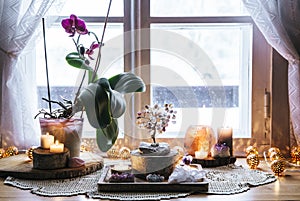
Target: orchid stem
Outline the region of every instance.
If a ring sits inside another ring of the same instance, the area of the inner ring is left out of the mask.
[[[49,78],[48,67],[47,56],[46,43],[45,28],[45,21],[43,17],[42,19],[43,32],[44,46],[45,61],[46,71],[47,85],[48,97],[49,103],[48,101],[49,106],[50,114],[52,113],[51,100],[51,95],[50,91]]]
[[[107,12],[107,16],[106,14],[104,25],[102,34],[99,48],[98,55],[96,62],[95,67],[92,78],[92,81],[94,81],[94,79],[95,79],[100,65],[101,57],[101,51],[103,44],[104,37],[107,24],[110,10],[111,6],[112,0],[110,0]]]
[[[74,100],[74,104],[75,104],[80,92],[82,86],[86,75],[86,70],[85,70],[80,84],[76,93]]]

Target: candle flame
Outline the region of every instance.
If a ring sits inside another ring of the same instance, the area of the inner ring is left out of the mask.
[[[55,145],[58,145],[59,143],[59,141],[57,139],[55,142]]]
[[[49,135],[49,132],[47,132],[46,135]]]

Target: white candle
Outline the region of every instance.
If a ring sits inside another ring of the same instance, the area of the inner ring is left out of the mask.
[[[219,128],[218,131],[218,142],[221,143],[225,143],[230,149],[230,154],[232,157],[232,128],[226,127],[222,128]]]
[[[41,135],[41,147],[45,149],[49,149],[51,144],[55,143],[54,142],[54,137],[53,135],[49,135],[49,133],[46,133],[46,135]]]
[[[50,145],[50,152],[53,153],[62,153],[64,150],[64,144],[63,143],[59,143],[59,142],[57,139],[54,144]]]
[[[198,159],[203,159],[207,158],[208,154],[208,152],[203,150],[202,148],[201,150],[197,151],[195,151],[195,158]]]

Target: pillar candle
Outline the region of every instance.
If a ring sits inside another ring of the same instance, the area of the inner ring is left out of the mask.
[[[53,153],[62,153],[64,150],[64,144],[63,143],[59,143],[59,142],[57,139],[54,144],[50,145],[50,152]]]
[[[232,156],[233,155],[232,148],[233,147],[232,142],[232,128],[226,127],[222,127],[224,128],[219,128],[218,131],[218,143],[225,143],[230,149],[230,156]]]
[[[41,135],[41,147],[44,149],[49,149],[50,147],[50,145],[54,143],[54,137],[53,135],[49,135],[49,133],[48,133],[44,135]]]

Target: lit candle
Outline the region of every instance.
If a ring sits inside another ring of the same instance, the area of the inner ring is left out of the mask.
[[[218,143],[222,143],[221,144],[225,143],[230,149],[230,156],[232,156],[232,128],[226,127],[224,128],[219,128],[218,131]]]
[[[50,145],[50,152],[53,153],[62,153],[64,150],[64,144],[63,143],[59,143],[59,142],[57,139],[54,144]]]
[[[198,159],[203,159],[207,158],[208,154],[208,152],[203,150],[202,148],[201,150],[197,151],[195,151],[195,158]]]
[[[55,143],[54,142],[54,137],[53,135],[49,135],[49,133],[46,133],[46,135],[41,135],[41,147],[45,149],[49,149],[51,144]]]

